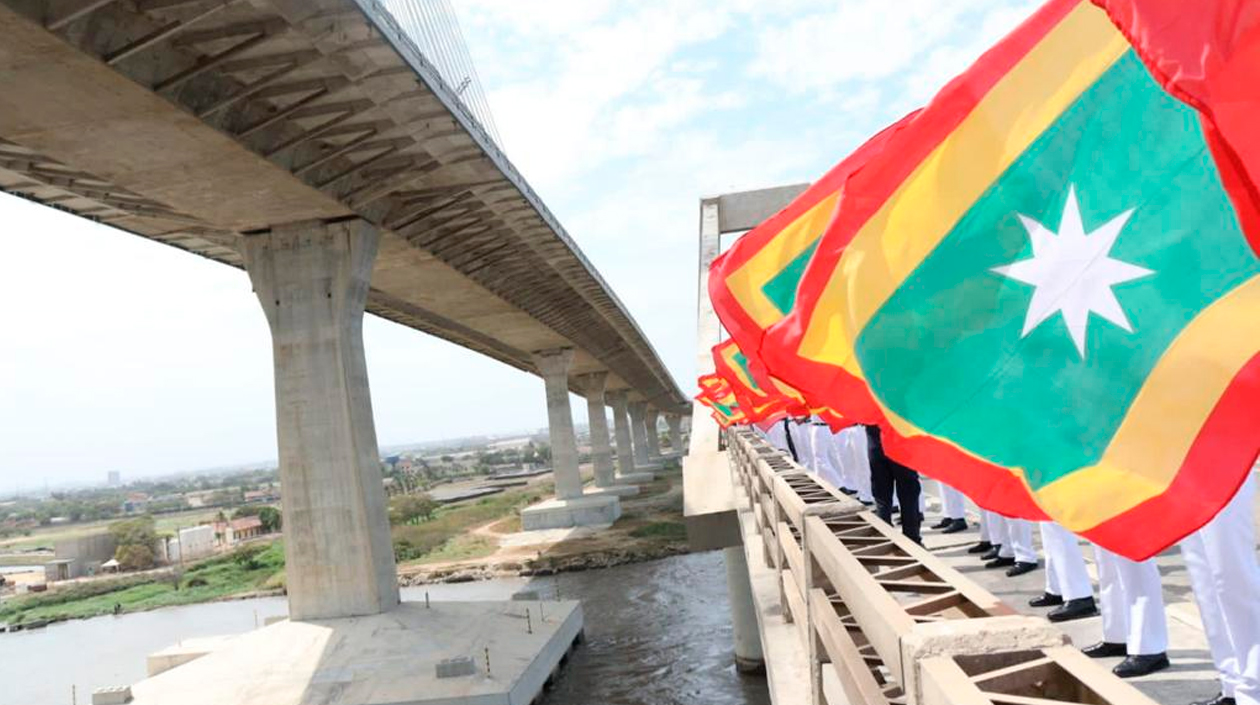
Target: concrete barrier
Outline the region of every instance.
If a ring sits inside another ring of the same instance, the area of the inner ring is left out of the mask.
[[[726,431],[733,481],[743,488],[763,546],[766,565],[779,571],[784,620],[794,623],[808,648],[814,705],[827,702],[823,687],[825,670],[830,669],[849,705],[1049,705],[1068,703],[1095,705],[1153,705],[1149,699],[1072,648],[1064,634],[1041,617],[1023,616],[869,511],[864,506],[813,475],[745,428]]]

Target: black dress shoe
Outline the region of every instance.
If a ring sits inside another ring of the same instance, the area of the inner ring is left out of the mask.
[[[1082,653],[1091,658],[1104,658],[1122,656],[1127,656],[1127,648],[1125,644],[1121,643],[1113,643],[1105,641],[1083,648]]]
[[[1039,568],[1039,563],[1035,562],[1024,562],[1016,561],[1006,572],[1007,577],[1015,577],[1035,571]]]
[[[947,528],[952,525],[953,520],[947,518],[943,518],[935,524],[933,524],[930,528],[934,530],[941,530]]]
[[[1056,595],[1052,593],[1046,592],[1041,595],[1031,599],[1028,603],[1030,607],[1039,608],[1060,606],[1064,604],[1064,600],[1060,595]]]
[[[967,550],[968,554],[981,554],[986,553],[993,548],[993,544],[988,541],[981,541]]]
[[[1234,697],[1225,696],[1222,692],[1212,698],[1207,700],[1193,702],[1191,705],[1237,705]]]
[[[1011,567],[1016,565],[1016,560],[1012,557],[1003,557],[999,556],[983,564],[986,569],[994,569]]]
[[[994,545],[989,551],[980,556],[980,559],[984,561],[991,561],[1000,557],[1000,553],[1001,545]]]
[[[851,497],[857,495],[857,490],[846,488],[841,488],[841,492],[847,496]]]
[[[1129,655],[1113,669],[1113,673],[1120,678],[1128,678],[1141,677],[1167,668],[1171,665],[1165,653],[1144,655]]]
[[[1099,614],[1097,606],[1093,597],[1086,597],[1071,600],[1046,615],[1048,620],[1056,623],[1091,617]]]
[[[952,534],[962,532],[968,530],[968,525],[965,519],[957,519],[951,520],[948,526],[942,530],[942,534]]]

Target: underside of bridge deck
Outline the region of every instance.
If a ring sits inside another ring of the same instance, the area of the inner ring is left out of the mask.
[[[517,171],[384,9],[372,0],[0,0],[0,189],[241,268],[241,235],[297,221],[362,217],[383,232],[368,301],[369,312],[457,343],[523,370],[536,372],[530,353],[565,346],[576,349],[573,374],[609,370],[609,388],[627,388],[663,410],[685,409],[684,397],[629,314]]]

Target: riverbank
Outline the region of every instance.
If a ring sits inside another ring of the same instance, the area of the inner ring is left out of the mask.
[[[275,594],[283,589],[283,546],[279,540],[268,545],[259,545],[256,555],[248,556],[244,553],[225,554],[193,565],[182,570],[171,569],[115,578],[86,581],[49,591],[14,597],[0,603],[0,623],[18,624],[43,621],[54,622],[112,614],[144,611],[163,607],[194,604],[266,594]]]
[[[540,576],[597,569],[669,557],[688,552],[682,516],[681,471],[676,462],[657,472],[657,480],[641,486],[639,495],[622,499],[622,516],[612,527],[521,532],[518,510],[552,493],[550,481],[532,483],[526,488],[443,507],[428,521],[392,528],[398,558],[400,587],[446,583],[460,583],[500,578]],[[248,560],[236,553],[224,554],[180,570],[170,569],[123,577],[85,581],[40,593],[13,597],[0,603],[0,623],[52,622],[265,595],[284,594],[284,561],[282,541],[274,541]]]

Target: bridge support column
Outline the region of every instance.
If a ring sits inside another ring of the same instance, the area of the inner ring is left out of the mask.
[[[620,506],[616,495],[584,495],[578,463],[576,443],[569,400],[569,370],[574,354],[571,348],[540,351],[533,355],[534,363],[544,381],[546,392],[553,473],[557,498],[522,509],[522,525],[525,530],[547,529],[596,524],[610,524],[620,516]]]
[[[757,609],[753,600],[749,571],[743,546],[734,546],[723,549],[723,555],[726,568],[728,593],[732,618],[735,660],[737,670],[744,672],[755,672],[764,668],[765,664],[757,616]]]
[[[653,462],[649,456],[645,416],[645,402],[639,401],[628,403],[628,411],[630,419],[631,432],[633,441],[633,451],[635,464],[638,471],[659,469],[659,464]]]
[[[659,410],[651,406],[647,406],[644,413],[644,417],[647,447],[649,459],[653,462],[660,462],[662,458],[659,439]]]
[[[378,614],[399,605],[399,596],[362,341],[362,322],[379,232],[364,220],[338,223],[307,222],[274,227],[269,233],[244,236],[245,265],[271,328],[274,354],[277,428],[285,530],[286,574],[290,619],[305,620]]]
[[[618,471],[617,478],[618,483],[636,483],[653,481],[654,476],[651,472],[639,469],[636,465],[632,440],[631,422],[628,415],[628,394],[626,390],[612,390],[605,395],[613,409],[613,414]]]
[[[591,447],[595,489],[588,491],[588,494],[611,494],[619,496],[630,496],[638,493],[638,488],[632,485],[618,485],[616,481],[616,470],[613,460],[607,418],[605,391],[608,371],[585,374],[574,378],[587,400],[588,424]]]
[[[669,432],[670,445],[673,453],[679,456],[686,455],[683,446],[681,428],[681,415],[675,413],[666,415],[666,421],[668,426]]]

